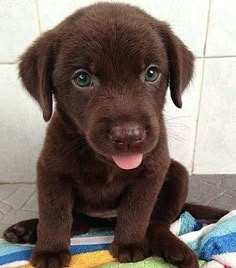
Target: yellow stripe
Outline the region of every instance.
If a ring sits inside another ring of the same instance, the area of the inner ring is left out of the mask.
[[[115,260],[111,255],[108,250],[102,250],[104,251],[99,251],[88,253],[79,254],[73,255],[70,263],[69,268],[89,268],[96,267],[100,265],[110,263],[115,261]],[[28,265],[21,266],[21,268],[33,268],[33,266],[31,266],[30,264]]]

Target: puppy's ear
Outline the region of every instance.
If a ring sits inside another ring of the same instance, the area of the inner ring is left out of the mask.
[[[158,28],[161,35],[165,44],[167,50],[169,66],[169,84],[171,93],[171,97],[174,103],[178,108],[182,108],[182,100],[181,95],[184,90],[188,85],[191,79],[193,74],[194,62],[194,57],[192,53],[187,48],[179,38],[173,33],[168,24],[161,22]]]
[[[49,31],[44,34],[43,36],[36,40],[34,44],[27,49],[25,53],[21,56],[19,66],[19,76],[23,84],[23,85],[30,94],[39,104],[43,112],[43,117],[45,121],[49,121],[51,117],[52,113],[52,95],[53,91],[52,74],[54,67],[55,57],[54,38],[53,34]]]

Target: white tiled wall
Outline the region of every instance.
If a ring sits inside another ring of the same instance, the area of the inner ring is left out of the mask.
[[[192,173],[236,173],[236,25],[236,0],[231,0],[122,0],[124,2],[139,6],[154,16],[169,22],[176,33],[197,56],[194,80],[183,98],[183,109],[179,110],[172,104],[169,97],[165,109],[170,147],[173,157],[184,163]],[[41,32],[51,28],[76,9],[95,2],[94,0],[0,0],[0,182],[35,181],[35,164],[43,139],[46,125],[43,121],[39,109],[22,89],[17,77],[17,58],[24,50]]]
[[[201,101],[201,107],[199,116],[194,168],[195,172],[210,172],[215,169],[218,173],[235,173],[236,169],[236,73],[236,57],[228,58],[210,58],[205,60],[205,69],[203,81],[203,87]]]

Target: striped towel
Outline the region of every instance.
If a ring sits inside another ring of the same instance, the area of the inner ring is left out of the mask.
[[[80,268],[85,267],[95,267],[99,264],[103,264],[115,261],[111,256],[107,250],[112,242],[113,240],[113,231],[107,231],[105,232],[92,232],[75,237],[71,238],[71,244],[70,248],[73,255],[72,260],[72,264],[75,259],[79,261],[80,265],[79,266]],[[19,267],[23,265],[27,265],[34,246],[27,244],[22,245],[18,244],[13,244],[9,243],[2,239],[0,241],[0,265],[7,267]],[[198,230],[203,226],[193,218],[189,213],[185,212],[180,217],[177,221],[173,223],[171,227],[171,231],[176,235],[180,235],[196,230]],[[90,260],[94,259],[94,261],[88,261],[86,266],[81,266],[81,257],[84,261],[84,257]],[[93,255],[97,251],[101,253]],[[81,253],[88,253],[86,255]],[[80,255],[78,260],[78,253]]]
[[[228,267],[236,268],[236,210],[229,213],[220,219],[217,223],[208,225],[200,229],[199,231],[187,233],[179,237],[183,242],[187,243],[190,248],[194,251],[199,258],[209,262],[203,268],[224,268]]]

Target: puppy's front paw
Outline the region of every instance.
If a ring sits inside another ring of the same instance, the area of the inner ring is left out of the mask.
[[[169,244],[169,245],[163,255],[164,259],[168,262],[172,264],[176,265],[181,268],[199,268],[198,262],[196,257],[194,253],[186,245],[180,244],[178,246],[175,244]]]
[[[52,252],[48,251],[42,252],[38,252],[37,250],[33,252],[30,263],[37,268],[61,268],[65,266],[68,266],[71,258],[71,254],[69,250],[64,250],[57,252]]]
[[[161,233],[153,239],[151,240],[151,244],[150,246],[154,255],[158,255],[164,259],[169,263],[174,265],[180,268],[199,268],[197,258],[192,250],[185,244],[171,233],[169,231]]]
[[[148,254],[148,249],[145,243],[125,244],[124,245],[113,242],[110,249],[111,253],[118,261],[122,263],[133,262],[137,262],[143,260]]]

